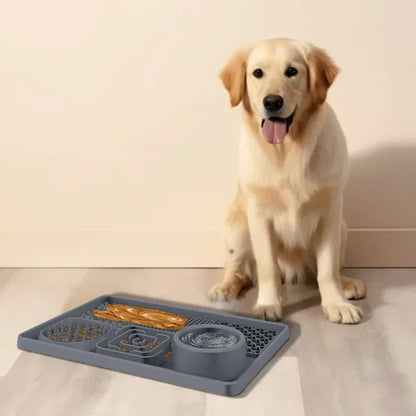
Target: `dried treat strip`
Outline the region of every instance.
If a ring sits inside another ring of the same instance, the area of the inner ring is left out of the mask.
[[[125,305],[108,304],[110,305],[106,305],[106,310],[99,310],[93,311],[92,315],[99,318],[118,321],[123,321],[135,323],[162,329],[183,329],[188,318],[172,314],[167,312]]]

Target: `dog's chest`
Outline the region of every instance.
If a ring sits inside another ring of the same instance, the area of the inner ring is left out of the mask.
[[[316,230],[325,208],[328,204],[330,199],[330,190],[322,187],[323,181],[315,177],[308,167],[309,163],[306,149],[294,146],[285,148],[285,152],[264,151],[254,140],[247,140],[242,139],[240,146],[240,163],[239,168],[240,185],[245,195],[247,204],[255,207],[258,214],[266,216],[273,223],[275,231],[284,245],[291,248],[302,247],[306,248],[309,244],[312,236]]]
[[[242,187],[247,199],[247,203],[255,206],[257,212],[269,218],[273,223],[274,229],[281,242],[288,248],[307,248],[313,235],[317,228],[324,208],[329,203],[329,189],[319,189],[318,184],[305,174],[295,170],[296,166],[290,171],[280,171],[276,169],[260,171],[251,170],[250,175],[240,177]]]
[[[307,248],[318,226],[320,218],[320,213],[316,210],[308,210],[303,207],[299,209],[295,208],[290,208],[287,210],[274,213],[273,218],[273,222],[274,230],[282,243],[289,249],[300,248]]]
[[[254,203],[256,207],[257,212],[269,218],[280,241],[288,248],[302,247],[306,248],[309,244],[313,235],[317,228],[321,217],[324,205],[326,204],[327,192],[323,190],[312,193],[305,183],[305,187],[301,189],[297,188],[293,189],[293,185],[276,187],[252,187],[248,186],[248,193],[249,203]]]

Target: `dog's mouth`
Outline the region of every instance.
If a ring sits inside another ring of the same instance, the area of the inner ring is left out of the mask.
[[[267,142],[273,144],[278,144],[282,143],[285,136],[289,131],[289,129],[293,121],[295,113],[295,109],[292,114],[286,118],[279,117],[273,116],[262,120],[261,125],[263,135]]]

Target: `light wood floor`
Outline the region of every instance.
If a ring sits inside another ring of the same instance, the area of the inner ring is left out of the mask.
[[[344,274],[363,279],[368,287],[368,298],[358,302],[367,314],[364,322],[355,326],[340,326],[326,321],[320,308],[318,291],[310,286],[287,287],[287,302],[284,321],[291,326],[291,339],[281,353],[277,354],[247,389],[237,398],[226,398],[150,380],[17,350],[16,341],[18,333],[97,296],[112,293],[163,299],[180,303],[247,313],[254,304],[256,289],[249,291],[236,303],[224,305],[210,303],[205,296],[206,290],[216,281],[221,280],[222,271],[217,269],[0,269],[0,326],[2,336],[0,346],[0,415],[10,416],[55,415],[135,415],[139,414],[181,416],[273,415],[342,416],[405,416],[416,415],[416,269],[347,269]]]

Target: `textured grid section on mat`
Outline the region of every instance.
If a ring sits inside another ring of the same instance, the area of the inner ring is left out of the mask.
[[[247,349],[247,354],[254,356],[258,356],[264,349],[279,333],[279,331],[269,331],[264,329],[260,329],[249,326],[245,326],[228,322],[227,321],[211,319],[205,319],[193,316],[192,313],[186,314],[180,314],[175,312],[175,314],[188,318],[185,326],[209,324],[230,326],[240,331],[246,337]],[[108,302],[100,305],[84,313],[79,317],[91,319],[98,321],[103,321],[108,322],[108,321],[91,315],[94,310],[104,310]],[[123,328],[132,324],[129,322],[125,322],[111,321],[112,326],[117,329]],[[157,329],[160,331],[164,331],[172,333],[176,332],[176,330],[164,329]],[[145,328],[148,326],[137,324],[133,324]]]

